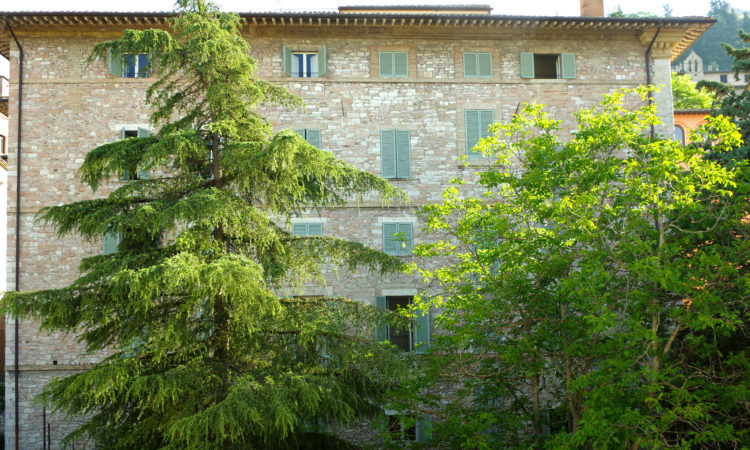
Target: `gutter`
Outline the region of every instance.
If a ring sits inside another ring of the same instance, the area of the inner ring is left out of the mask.
[[[19,50],[19,73],[18,77],[19,83],[18,106],[17,131],[17,165],[16,188],[15,259],[15,291],[19,291],[20,279],[19,269],[20,267],[20,230],[21,210],[20,206],[21,198],[20,194],[21,180],[22,118],[24,51],[9,23],[7,13],[4,18],[6,26],[10,32]],[[14,353],[14,393],[15,397],[14,412],[14,434],[15,450],[19,449],[19,375],[19,320],[16,316],[14,325],[15,331],[14,344],[15,348]]]
[[[651,60],[651,52],[653,45],[659,34],[661,30],[663,23],[659,20],[657,29],[646,51],[645,55],[645,59],[647,79],[647,85],[652,85],[652,78],[650,62]],[[652,106],[653,102],[653,92],[648,92],[648,107]],[[655,129],[653,123],[650,127],[650,138],[653,139],[655,135]]]

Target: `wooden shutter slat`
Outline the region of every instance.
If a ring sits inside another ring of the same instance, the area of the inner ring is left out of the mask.
[[[408,52],[394,52],[393,75],[395,77],[408,77]]]
[[[117,252],[120,240],[120,236],[118,232],[108,232],[103,235],[103,247],[102,254],[107,255],[112,254]]]
[[[322,148],[321,135],[321,131],[316,129],[306,129],[305,134],[306,132],[306,138],[309,143],[313,146],[317,148]]]
[[[122,77],[123,73],[123,63],[121,54],[113,53],[111,49],[109,51],[109,59],[108,63],[109,67],[109,73],[116,77]]]
[[[292,233],[293,235],[303,237],[308,235],[308,228],[307,224],[303,223],[299,223],[297,224],[293,224]]]
[[[383,250],[386,254],[393,255],[397,255],[399,251],[400,247],[400,243],[394,235],[398,232],[398,223],[383,223],[382,227],[383,233]]]
[[[321,223],[310,223],[306,225],[308,225],[307,234],[309,236],[322,236],[323,224]]]
[[[410,132],[405,130],[396,130],[396,178],[408,178],[410,175]]]
[[[494,121],[494,111],[490,110],[480,110],[480,125],[481,137],[484,138],[488,137],[490,134],[489,127]]]
[[[327,70],[327,65],[326,61],[327,55],[327,49],[325,45],[324,45],[319,48],[318,53],[318,62],[317,60],[318,68],[318,76],[321,76],[325,74]]]
[[[492,75],[492,59],[490,53],[478,53],[476,57],[477,61],[477,77],[486,78],[490,78]]]
[[[291,76],[292,74],[292,56],[291,49],[285,45],[283,48],[283,70],[285,74]]]
[[[393,60],[393,52],[379,52],[379,75],[382,77],[391,77],[394,75],[393,68],[394,65]]]
[[[477,54],[472,52],[467,52],[463,54],[464,77],[469,78],[477,77],[478,73],[477,72]]]
[[[466,139],[466,152],[469,157],[474,157],[481,156],[481,152],[475,151],[473,149],[481,137],[480,130],[480,117],[479,110],[465,110],[465,117]]]
[[[399,239],[398,237],[397,242],[400,254],[405,255],[410,255],[413,251],[413,227],[411,223],[402,223],[398,225],[398,233],[403,235]]]
[[[562,78],[569,79],[576,79],[576,68],[575,55],[568,53],[563,53],[561,56]]]
[[[149,179],[150,174],[148,169],[139,169],[136,173],[136,179]],[[147,128],[143,128],[139,127],[137,131],[137,137],[141,138],[150,136],[150,130]]]
[[[520,53],[521,74],[521,78],[534,78],[535,74],[534,67],[534,54],[527,52]]]
[[[394,178],[397,176],[396,169],[396,130],[385,130],[381,132],[381,175],[385,178]]]

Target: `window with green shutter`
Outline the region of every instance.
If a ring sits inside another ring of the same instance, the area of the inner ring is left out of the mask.
[[[379,73],[380,77],[408,77],[408,52],[379,52],[378,61]]]
[[[293,235],[298,236],[322,236],[323,223],[296,223],[292,225],[292,231]]]
[[[136,170],[124,169],[120,174],[120,181],[125,181],[149,179],[150,175],[149,171],[146,169],[136,168]],[[120,139],[123,139],[135,137],[141,138],[150,136],[150,129],[140,127],[136,129],[121,129],[120,134]]]
[[[411,223],[382,223],[383,237],[383,250],[386,254],[400,256],[410,255],[413,250],[413,236]]]
[[[575,54],[568,53],[558,54],[541,54],[526,52],[520,53],[521,71],[521,78],[548,79],[556,79],[560,78],[567,79],[576,79],[576,61]]]
[[[491,78],[492,74],[492,60],[491,53],[487,52],[463,52],[463,60],[464,78]]]
[[[430,322],[429,311],[422,314],[418,312],[414,320],[409,329],[404,329],[392,327],[385,323],[378,325],[375,331],[376,339],[380,341],[388,341],[395,346],[406,352],[426,353],[429,349],[430,343]],[[383,309],[393,312],[408,309],[413,301],[413,296],[376,296],[376,306]]]
[[[109,71],[111,75],[124,78],[146,78],[151,76],[151,63],[149,54],[115,54],[110,49],[109,58]]]
[[[116,253],[122,237],[121,233],[117,232],[108,232],[104,234],[102,241],[103,243],[102,254],[107,255]]]
[[[408,178],[410,175],[410,132],[406,130],[383,130],[381,133],[381,175],[385,178]]]
[[[295,129],[294,131],[305,139],[309,143],[313,146],[320,149],[322,148],[322,144],[321,131],[317,129]]]
[[[465,111],[465,127],[466,153],[469,158],[478,158],[482,157],[482,153],[474,148],[480,140],[490,135],[489,127],[494,121],[494,110],[489,110],[472,109]]]
[[[284,73],[292,77],[307,78],[313,78],[323,76],[327,71],[327,49],[325,45],[320,47],[317,52],[313,51],[294,51],[289,47],[283,46],[283,69]]]

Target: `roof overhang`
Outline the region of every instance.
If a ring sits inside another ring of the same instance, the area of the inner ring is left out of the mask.
[[[435,14],[405,13],[338,13],[322,12],[284,13],[239,13],[244,27],[273,26],[302,28],[307,27],[397,27],[411,27],[464,29],[468,32],[479,29],[537,29],[551,31],[573,30],[599,32],[633,32],[642,37],[653,35],[658,31],[671,36],[668,48],[664,49],[673,61],[702,35],[716,20],[707,17],[651,18],[569,17],[541,16],[518,16],[463,14]],[[15,31],[26,31],[88,27],[95,29],[111,28],[123,28],[166,27],[174,13],[169,12],[0,12],[3,19],[0,23],[0,54],[9,58],[10,35],[6,23]]]

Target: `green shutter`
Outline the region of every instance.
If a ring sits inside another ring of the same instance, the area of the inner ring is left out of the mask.
[[[121,54],[114,54],[110,48],[109,53],[109,73],[114,76],[118,77],[122,77],[123,73],[123,63]]]
[[[317,148],[322,148],[321,135],[321,131],[316,129],[306,129],[305,134],[306,140],[313,146]]]
[[[494,110],[479,110],[480,116],[479,120],[480,124],[480,135],[483,139],[490,135],[489,127],[493,124],[494,120]]]
[[[473,78],[478,76],[477,67],[477,53],[463,53],[464,78]]]
[[[523,52],[520,54],[521,70],[521,78],[534,78],[535,74],[534,69],[534,53]]]
[[[304,139],[305,139],[305,129],[294,129],[293,131],[299,135]]]
[[[382,77],[393,77],[393,52],[379,52],[379,75]]]
[[[318,67],[318,76],[321,76],[325,74],[327,70],[327,65],[326,61],[327,53],[327,49],[325,45],[324,45],[319,48],[317,61]]]
[[[430,344],[430,317],[429,312],[425,312],[424,314],[415,318],[415,349],[416,353],[425,353],[429,350]],[[421,314],[418,310],[416,314]]]
[[[381,175],[385,178],[394,178],[397,176],[396,165],[396,130],[385,130],[381,132]]]
[[[322,236],[323,223],[309,223],[307,229],[308,236]]]
[[[141,169],[143,170],[138,170],[136,174],[137,179],[149,179],[150,175],[148,169]],[[139,127],[137,131],[137,135],[139,138],[142,137],[149,137],[150,135],[150,130],[146,128],[141,128]]]
[[[416,420],[416,441],[420,443],[429,443],[432,437],[432,419],[429,415],[425,417]]]
[[[476,53],[477,67],[477,77],[484,78],[490,78],[492,75],[492,62],[491,53]]]
[[[383,322],[376,326],[375,334],[376,340],[380,341],[384,341],[388,339],[388,328],[387,323]],[[386,296],[375,296],[375,306],[384,310],[387,308],[386,300]]]
[[[569,79],[576,79],[576,68],[575,55],[568,53],[563,53],[561,56],[562,78]]]
[[[394,52],[393,75],[395,77],[408,77],[408,52]]]
[[[126,168],[121,171],[120,176],[120,178],[119,176],[120,181],[126,181],[130,179],[129,172],[130,171]],[[121,140],[126,139],[126,131],[123,127],[120,131],[120,138]]]
[[[413,227],[411,223],[402,223],[398,225],[398,232],[403,235],[397,239],[397,243],[400,255],[410,255],[413,251]]]
[[[396,152],[396,178],[408,178],[410,175],[410,132],[403,130],[395,130]]]
[[[293,235],[298,236],[307,236],[308,234],[308,228],[307,224],[303,223],[299,223],[301,224],[293,224],[292,233]]]
[[[398,239],[393,235],[399,232],[399,227],[397,223],[382,223],[383,237],[383,250],[386,254],[393,255],[398,255],[400,248],[400,243]]]
[[[480,128],[480,110],[466,110],[465,113],[466,148],[467,157],[481,157],[482,155],[480,151],[474,151],[473,148],[477,144],[481,137]]]
[[[283,50],[283,69],[284,73],[290,76],[292,75],[292,56],[291,49],[284,45]]]
[[[120,241],[120,234],[117,232],[106,232],[103,237],[103,249],[102,254],[107,255],[112,254],[117,252]]]

